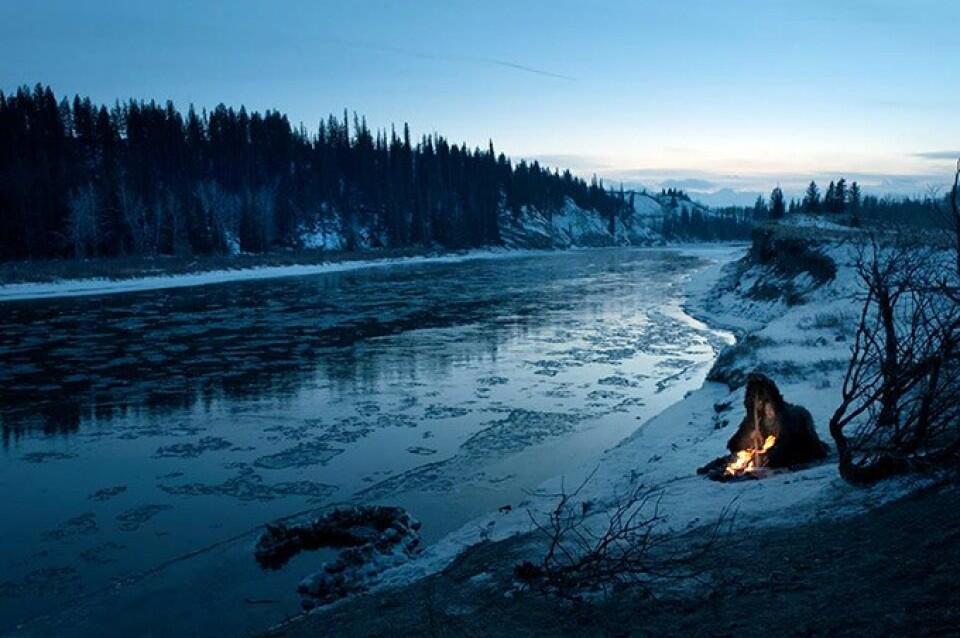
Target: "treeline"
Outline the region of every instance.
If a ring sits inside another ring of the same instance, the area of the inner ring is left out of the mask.
[[[741,207],[713,208],[709,209],[693,204],[689,195],[680,189],[671,188],[662,190],[658,198],[665,210],[660,230],[663,237],[667,239],[721,241],[749,239],[754,222],[752,214]]]
[[[896,196],[889,195],[882,197],[864,194],[857,181],[848,182],[843,177],[831,182],[823,193],[815,181],[811,181],[801,199],[793,198],[787,203],[780,187],[774,188],[768,200],[759,196],[750,213],[756,220],[779,219],[785,215],[799,213],[832,217],[838,222],[856,227],[868,222],[873,223],[934,227],[943,224],[942,211],[949,208],[943,198],[934,194],[922,197]]]
[[[81,97],[57,99],[50,88],[39,85],[0,96],[0,260],[79,256],[191,254],[264,251],[297,244],[302,232],[333,221],[343,236],[344,247],[434,245],[453,248],[498,244],[500,211],[511,211],[518,216],[526,205],[548,213],[561,207],[568,196],[581,208],[596,210],[611,221],[628,206],[621,195],[608,192],[595,178],[591,183],[523,160],[515,164],[492,148],[472,150],[433,134],[414,142],[406,125],[402,132],[371,131],[363,119],[331,116],[313,132],[291,125],[286,116],[276,111],[250,113],[221,105],[209,112],[179,111],[173,105],[131,100],[108,108]]]
[[[852,225],[859,225],[865,199],[858,182],[854,181],[848,186],[845,178],[842,177],[835,181],[831,181],[825,193],[821,196],[820,189],[815,181],[811,181],[806,190],[803,198],[798,201],[792,198],[787,212],[804,212],[810,214],[824,213],[838,215],[849,214]]]

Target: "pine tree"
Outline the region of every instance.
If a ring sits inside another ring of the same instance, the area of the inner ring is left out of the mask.
[[[840,178],[836,184],[834,196],[834,208],[833,212],[840,214],[844,213],[847,205],[847,190],[846,181],[844,178]]]
[[[831,180],[823,201],[823,207],[825,212],[832,213],[836,212],[836,188],[835,183]]]
[[[820,192],[818,187],[815,181],[811,181],[806,190],[803,200],[803,210],[809,214],[815,214],[819,212],[821,207]]]
[[[862,204],[862,195],[861,190],[857,182],[853,181],[850,188],[848,197],[849,205],[848,207],[851,214],[851,225],[858,227],[861,225],[860,215]]]
[[[782,189],[778,186],[773,189],[770,198],[770,218],[776,220],[782,219],[785,215],[786,209],[784,195]]]
[[[58,101],[49,87],[19,88],[13,96],[0,93],[0,260],[49,257],[220,252],[236,250],[261,251],[298,245],[305,230],[339,227],[347,244],[376,246],[382,241],[399,246],[437,243],[448,248],[500,243],[500,211],[505,206],[516,213],[533,208],[549,216],[569,199],[582,208],[595,210],[615,228],[617,216],[629,210],[624,191],[607,191],[598,178],[590,184],[566,171],[561,175],[534,162],[513,164],[503,155],[496,156],[493,146],[472,150],[432,135],[415,144],[405,124],[402,135],[370,129],[363,117],[329,116],[312,136],[277,111],[260,113],[219,105],[211,111],[180,113],[173,104],[131,100],[108,109],[79,96]],[[675,188],[674,198],[686,198]]]
[[[768,214],[767,206],[764,199],[762,195],[758,195],[753,208],[753,219],[759,221],[767,218]]]

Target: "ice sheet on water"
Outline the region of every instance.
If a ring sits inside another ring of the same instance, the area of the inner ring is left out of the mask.
[[[256,467],[266,469],[283,469],[308,467],[314,465],[323,465],[344,452],[343,448],[330,447],[324,440],[316,440],[301,443],[273,454],[258,457],[253,463]]]
[[[215,484],[201,483],[191,483],[176,485],[160,484],[160,489],[169,494],[187,496],[224,496],[243,501],[267,501],[287,496],[303,496],[312,501],[320,501],[330,496],[337,490],[336,486],[319,483],[305,480],[282,482],[272,484],[265,482],[264,478],[252,468],[243,467],[232,477],[220,483]]]
[[[220,437],[205,437],[194,443],[180,443],[159,447],[153,455],[158,458],[194,458],[206,452],[219,451],[232,448],[233,444],[225,439]]]
[[[167,511],[172,509],[172,505],[148,504],[126,510],[116,516],[118,527],[121,531],[128,532],[132,532],[138,530],[149,521],[162,512]]]
[[[89,495],[87,499],[97,501],[107,501],[127,491],[127,486],[123,485],[119,485],[106,488],[99,489]]]

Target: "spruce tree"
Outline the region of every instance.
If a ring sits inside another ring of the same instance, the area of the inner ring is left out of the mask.
[[[784,195],[779,185],[772,190],[770,198],[770,218],[776,220],[782,219],[785,215],[786,209]]]
[[[861,220],[860,215],[862,204],[862,195],[861,190],[857,182],[853,181],[850,188],[848,197],[849,203],[848,207],[851,214],[851,225],[858,227],[861,225]]]
[[[811,181],[806,190],[803,201],[803,210],[809,214],[815,214],[819,212],[821,207],[820,192],[818,187],[815,181]]]
[[[0,93],[0,260],[53,257],[185,253],[204,254],[240,249],[253,252],[298,246],[309,233],[339,231],[337,246],[418,245],[473,246],[500,242],[500,209],[536,209],[546,215],[560,208],[568,198],[581,208],[594,210],[615,227],[617,216],[631,208],[623,190],[607,191],[599,177],[590,184],[567,171],[560,174],[534,162],[513,164],[503,155],[496,156],[493,146],[471,150],[434,135],[414,144],[406,124],[401,134],[371,130],[362,117],[329,116],[312,135],[277,111],[255,112],[219,105],[213,110],[179,112],[173,104],[131,100],[108,107],[95,105],[87,98],[57,99],[47,86]],[[673,199],[688,199],[680,189],[671,189]]]
[[[753,216],[754,220],[762,220],[767,218],[767,206],[762,195],[758,195],[753,208]]]
[[[834,196],[834,212],[840,214],[845,213],[847,202],[847,187],[845,178],[841,178],[837,181]]]
[[[836,212],[836,188],[835,183],[831,180],[826,193],[824,197],[823,206],[825,212],[832,213]]]

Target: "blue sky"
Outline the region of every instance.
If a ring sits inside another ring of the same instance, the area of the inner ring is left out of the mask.
[[[246,105],[253,109],[278,108],[312,129],[324,114],[349,109],[365,114],[373,127],[409,122],[414,133],[439,132],[472,145],[484,145],[490,137],[506,153],[634,184],[674,184],[703,189],[768,190],[779,181],[791,192],[811,176],[823,180],[843,173],[878,191],[921,192],[928,183],[945,184],[960,141],[960,2],[945,0],[859,0],[615,2],[366,2],[346,0],[335,2],[57,2],[0,0],[0,87],[8,91],[22,83],[49,82],[58,94],[82,93],[102,102],[127,97],[172,99],[180,106]]]

